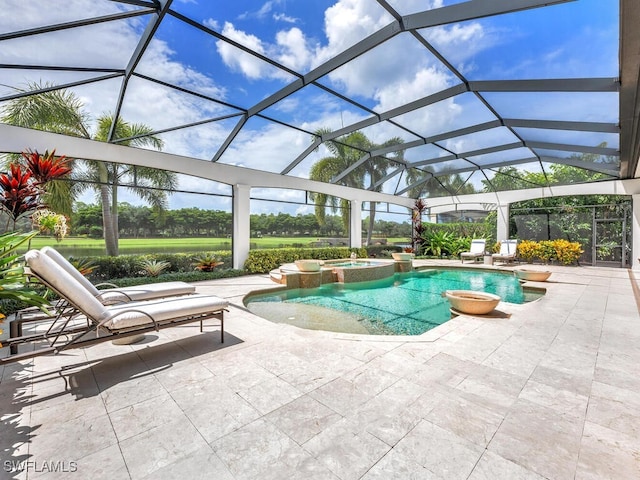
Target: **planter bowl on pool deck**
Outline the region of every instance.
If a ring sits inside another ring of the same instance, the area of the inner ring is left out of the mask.
[[[304,259],[302,260],[296,260],[295,263],[298,269],[302,272],[319,272],[324,262],[320,260],[308,259]]]
[[[524,269],[518,269],[514,271],[518,279],[525,281],[532,281],[543,282],[547,280],[551,274],[551,272],[547,271],[532,270]]]
[[[407,261],[412,260],[414,254],[410,253],[398,252],[393,252],[392,255],[393,259],[397,261]]]
[[[498,296],[493,294],[468,290],[446,290],[445,294],[453,309],[459,312],[474,315],[482,315],[491,313],[502,299]]]

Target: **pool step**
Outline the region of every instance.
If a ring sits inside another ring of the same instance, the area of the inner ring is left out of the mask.
[[[269,275],[271,280],[276,283],[281,284],[286,284],[286,279],[284,274],[278,269],[270,271]]]

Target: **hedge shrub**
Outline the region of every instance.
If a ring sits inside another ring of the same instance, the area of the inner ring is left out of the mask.
[[[324,260],[345,258],[349,258],[351,253],[355,251],[358,257],[368,257],[367,249],[363,248],[357,249],[346,247],[327,247],[325,248],[289,248],[277,249],[251,250],[247,259],[244,265],[246,271],[251,274],[262,273],[267,273],[285,263],[291,263],[299,259],[315,259]]]
[[[570,242],[564,239],[557,239],[555,240],[545,240],[537,242],[530,240],[523,240],[518,242],[517,251],[519,257],[530,263],[534,262],[534,259],[538,259],[544,263],[548,263],[552,261],[557,261],[564,265],[570,265],[578,262],[579,258],[583,252],[581,244],[577,242]]]
[[[193,264],[196,260],[203,252],[196,252],[192,253],[157,254],[137,255],[121,255],[117,257],[104,256],[96,257],[80,257],[76,260],[86,260],[97,266],[88,278],[93,282],[102,282],[115,279],[124,278],[140,277],[143,276],[141,265],[144,261],[150,261],[167,262],[171,265],[164,271],[167,273],[179,273],[192,272],[194,268]],[[228,269],[232,267],[232,258],[231,251],[227,250],[207,252],[210,253],[224,263],[217,268],[224,269]],[[147,279],[150,277],[143,277]]]

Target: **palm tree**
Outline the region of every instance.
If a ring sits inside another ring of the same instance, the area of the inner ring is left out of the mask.
[[[329,183],[334,178],[349,168],[369,152],[390,146],[402,144],[402,138],[395,137],[379,145],[374,144],[362,132],[353,132],[353,133],[327,141],[325,144],[331,155],[323,158],[314,163],[310,170],[310,179]],[[337,182],[342,185],[358,188],[365,188],[365,182],[369,183],[366,188],[378,192],[382,190],[382,185],[375,185],[386,174],[389,167],[390,160],[382,156],[375,156],[351,171]],[[335,213],[338,203],[338,198],[322,193],[313,193],[309,195],[315,204],[315,214],[320,226],[324,226],[326,207],[330,206]],[[348,231],[349,219],[348,213],[349,202],[345,199],[339,199],[344,229]],[[369,226],[366,243],[370,243],[375,221],[375,202],[370,202]],[[329,129],[319,129],[315,135],[321,136],[331,132]],[[395,153],[395,159],[402,160],[402,150]]]
[[[118,188],[126,181],[128,189],[136,194],[157,212],[162,212],[167,206],[167,191],[174,190],[177,186],[177,177],[175,173],[163,170],[146,167],[139,167],[125,164],[94,161],[86,161],[86,167],[84,182],[80,184],[79,189],[93,188],[98,190],[102,208],[104,236],[108,255],[118,256],[118,234],[119,230],[118,213]],[[119,143],[123,145],[140,147],[147,146],[160,150],[164,147],[162,140],[152,135],[152,130],[149,126],[142,124],[130,124],[119,117],[116,122],[114,138],[124,138],[129,139]],[[113,115],[103,115],[98,120],[97,131],[93,139],[101,141],[106,141],[113,119]]]
[[[87,126],[89,122],[89,117],[83,110],[83,103],[74,93],[62,89],[60,90],[52,90],[36,95],[22,97],[12,100],[2,107],[1,121],[12,125],[30,128],[84,138],[91,138]],[[73,200],[77,194],[74,190],[74,184],[68,181],[52,181],[48,186],[49,196],[47,200],[48,206],[54,211],[69,216],[72,212]],[[31,91],[45,90],[53,87],[52,83],[29,83],[26,89],[15,89],[20,93]],[[20,160],[19,156],[9,158],[11,162]],[[73,170],[74,160],[69,160],[68,164]]]
[[[431,167],[425,167],[424,169],[412,168],[407,170],[407,185],[418,184],[409,190],[409,196],[413,198],[417,198],[421,197],[427,183],[428,197],[434,197],[454,195],[459,195],[476,193],[476,190],[472,183],[459,174],[452,174],[436,175],[431,171]]]
[[[84,160],[86,168],[84,174],[77,175],[74,182],[58,182],[50,188],[49,207],[60,213],[70,214],[73,201],[80,192],[89,187],[98,189],[103,215],[103,232],[107,253],[111,256],[118,256],[118,216],[117,211],[118,187],[123,183],[125,178],[133,179],[133,183],[127,187],[160,212],[166,205],[167,193],[178,185],[176,173],[145,167],[140,167],[96,161]],[[35,82],[19,92],[42,91],[12,100],[3,108],[1,117],[3,122],[10,124],[84,138],[106,141],[113,121],[113,115],[104,115],[99,118],[96,135],[92,137],[89,126],[90,116],[85,112],[83,103],[74,93],[63,89],[52,90],[53,84]],[[135,147],[148,146],[160,150],[164,143],[158,138],[151,135],[152,129],[144,124],[131,124],[118,117],[114,130],[114,137],[126,139],[122,144]]]

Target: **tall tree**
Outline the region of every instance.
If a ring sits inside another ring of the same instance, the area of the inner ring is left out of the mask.
[[[73,201],[79,192],[89,187],[98,189],[103,213],[103,231],[107,254],[113,256],[118,255],[118,216],[117,212],[118,188],[126,179],[133,181],[126,186],[159,211],[163,209],[167,199],[167,192],[175,188],[177,183],[176,173],[144,167],[85,160],[85,172],[77,175],[75,183],[62,183],[54,185],[50,191],[49,206],[56,211],[67,214],[71,213]],[[98,120],[96,133],[92,138],[90,124],[91,117],[84,109],[84,104],[73,92],[63,89],[55,89],[53,84],[36,82],[28,85],[26,89],[18,89],[20,93],[39,92],[14,99],[3,106],[1,118],[5,123],[78,137],[106,141],[112,124],[114,120],[112,115],[103,115]],[[143,124],[131,124],[118,117],[115,126],[115,138],[129,139],[119,143],[136,147],[146,146],[160,150],[163,145],[160,139],[151,135],[153,129]]]
[[[98,190],[102,207],[104,236],[108,255],[118,256],[118,197],[119,187],[126,182],[126,187],[148,203],[158,213],[165,209],[167,201],[167,192],[177,188],[177,175],[172,172],[146,167],[139,167],[125,164],[95,161],[86,161],[86,166],[84,182],[80,184],[80,189],[91,188]],[[163,146],[163,141],[152,135],[151,127],[141,124],[130,124],[119,117],[116,121],[114,138],[130,139],[120,142],[122,145],[140,147],[146,146],[161,150]],[[105,142],[114,119],[112,115],[103,115],[98,120],[97,129],[94,139]]]
[[[310,170],[310,179],[319,181],[328,182],[351,167],[368,153],[386,147],[403,144],[402,139],[397,137],[388,140],[380,145],[373,143],[361,132],[353,132],[353,133],[324,142],[331,155],[323,158],[314,163]],[[366,188],[373,191],[382,191],[382,185],[376,185],[386,174],[389,167],[390,160],[383,156],[374,156],[352,170],[339,180],[337,184],[358,188]],[[330,207],[334,213],[340,203],[341,213],[344,228],[348,231],[349,221],[349,203],[346,199],[342,199],[322,193],[312,193],[311,197],[315,204],[316,217],[320,226],[324,226],[325,222],[326,208]],[[375,222],[375,202],[370,202],[369,226],[366,241],[369,245]],[[393,159],[402,160],[403,151],[399,150],[393,154]],[[330,133],[330,129],[319,129],[315,134],[319,136]]]
[[[454,195],[471,194],[476,192],[473,184],[466,179],[460,174],[439,174],[433,171],[432,167],[428,166],[423,168],[411,168],[407,170],[407,185],[416,185],[409,190],[409,196],[416,199],[424,196],[435,197]]]

